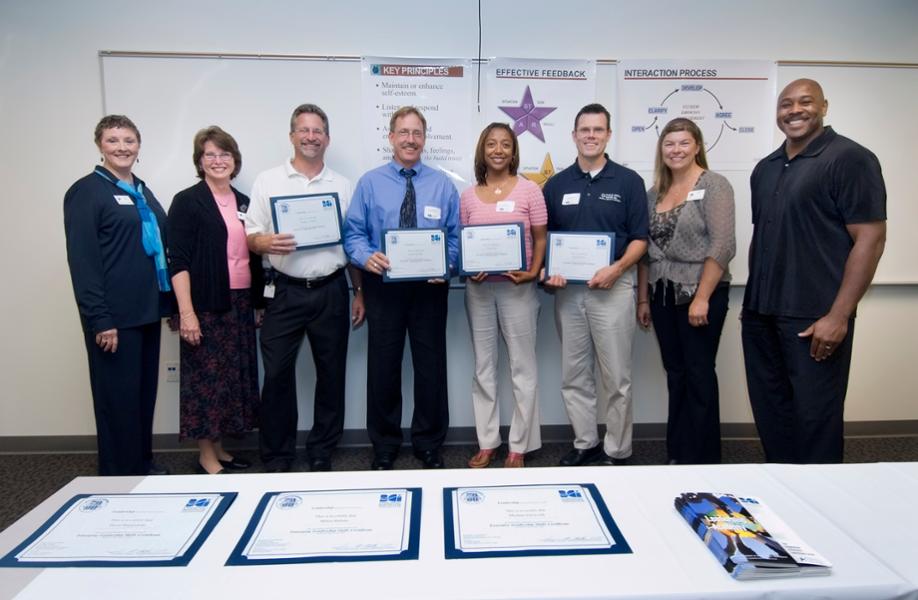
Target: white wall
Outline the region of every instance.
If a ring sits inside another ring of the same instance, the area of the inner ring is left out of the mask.
[[[66,265],[61,203],[64,190],[98,161],[91,132],[102,111],[98,50],[126,50],[417,56],[474,56],[477,51],[477,2],[323,2],[292,0],[256,3],[244,0],[162,0],[158,2],[37,0],[32,2],[0,0],[0,202],[6,230],[0,238],[3,292],[0,311],[5,318],[0,353],[0,436],[83,435],[94,432],[84,347]],[[918,62],[918,3],[912,0],[710,1],[637,1],[574,0],[570,2],[483,0],[483,56],[626,58],[750,58]],[[914,390],[918,386],[916,305],[918,286],[883,286],[872,289],[860,307],[847,415],[853,421],[918,419]],[[751,422],[743,375],[736,317],[742,289],[734,289],[719,360],[724,422]],[[470,351],[460,291],[450,297],[450,384],[452,425],[472,425],[469,403]],[[638,333],[635,351],[635,411],[638,422],[665,421],[665,384],[653,335]],[[545,423],[566,423],[557,394],[557,345],[548,302],[544,302],[540,355],[543,419]],[[347,428],[363,427],[365,336],[364,330],[351,337]],[[155,432],[174,433],[178,427],[176,383],[161,383]],[[307,352],[303,354],[300,386],[305,409],[311,386]],[[164,335],[163,361],[177,358],[177,339]],[[137,86],[156,86],[157,81],[136,81]],[[901,98],[904,107],[913,107],[914,98]],[[864,119],[869,119],[871,106],[864,106]],[[308,99],[308,82],[304,82],[304,101]]]

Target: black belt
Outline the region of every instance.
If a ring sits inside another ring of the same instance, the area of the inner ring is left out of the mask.
[[[337,279],[343,275],[345,269],[343,267],[326,276],[315,278],[300,278],[292,277],[282,273],[277,273],[278,280],[286,282],[287,284],[299,286],[309,289],[314,289],[319,288]]]

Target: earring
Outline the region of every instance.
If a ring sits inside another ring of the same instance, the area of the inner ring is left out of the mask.
[[[104,163],[104,156],[100,156],[100,163]]]

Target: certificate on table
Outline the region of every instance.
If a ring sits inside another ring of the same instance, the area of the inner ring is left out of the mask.
[[[240,540],[227,561],[226,565],[244,565],[383,560],[414,560],[418,558],[420,530],[421,488],[380,488],[376,489],[268,492],[263,496]]]
[[[188,564],[216,524],[236,497],[236,493],[164,493],[160,494],[81,494],[73,497],[34,533],[0,561],[2,567],[47,567],[184,566]]]
[[[270,198],[275,233],[293,233],[297,249],[321,247],[340,244],[343,236],[340,204],[337,192],[333,193],[280,196]]]
[[[446,488],[443,493],[445,538],[445,554],[447,559],[515,556],[631,553],[631,549],[615,523],[595,485],[591,484],[553,484],[549,485],[530,485]]]
[[[548,232],[546,260],[546,276],[561,275],[569,282],[584,283],[590,280],[598,269],[611,264],[615,245],[615,232]]]
[[[428,280],[438,278],[447,279],[447,237],[446,230],[441,228],[432,228],[428,229],[391,229],[383,231],[382,250],[389,260],[390,268],[382,273],[384,281]]]
[[[461,275],[476,275],[481,272],[495,274],[526,269],[524,229],[522,222],[490,225],[469,225],[460,227],[460,257],[459,266]]]

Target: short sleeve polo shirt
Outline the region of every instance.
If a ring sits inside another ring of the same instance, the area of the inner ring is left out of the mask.
[[[582,171],[577,162],[554,176],[547,182],[543,190],[548,212],[548,231],[615,232],[615,260],[622,256],[628,243],[634,240],[647,240],[649,231],[646,193],[642,178],[634,171],[612,161],[607,158],[606,164],[595,177]]]
[[[845,264],[853,244],[846,225],[886,220],[886,192],[879,162],[875,154],[826,126],[824,133],[814,140],[798,155],[789,160],[783,146],[759,162],[751,175],[753,233],[749,254],[749,275],[743,304],[744,308],[761,314],[811,318],[819,318],[829,311],[841,284]]]

